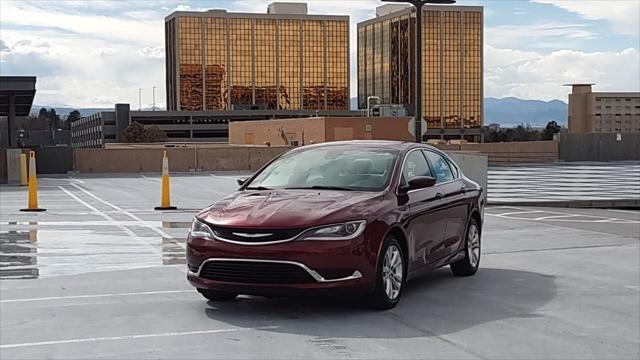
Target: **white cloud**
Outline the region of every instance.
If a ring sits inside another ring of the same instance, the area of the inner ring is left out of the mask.
[[[587,52],[567,50],[558,50],[546,55],[535,52],[528,52],[505,49],[499,49],[486,45],[485,50],[485,96],[499,97],[512,96],[527,99],[540,99],[544,100],[559,99],[566,100],[569,91],[563,84],[578,82],[596,83],[596,91],[640,91],[640,71],[638,67],[640,60],[640,53],[638,49],[631,48],[618,52]]]
[[[155,21],[147,21],[139,19],[122,18],[99,15],[70,13],[64,10],[42,9],[25,3],[10,1],[0,1],[2,22],[14,25],[45,27],[59,29],[80,35],[125,42],[132,42],[141,41],[153,43],[162,43],[164,38],[162,28],[163,22],[161,16]]]
[[[533,48],[548,49],[565,48],[571,46],[575,46],[576,41],[594,39],[597,35],[587,29],[586,25],[582,24],[562,23],[549,22],[529,25],[503,25],[485,28],[485,41],[491,45],[503,48]]]
[[[610,23],[611,27],[618,33],[636,35],[640,33],[640,1],[636,0],[610,0],[604,1],[582,0],[531,0],[532,2],[550,4],[555,6],[578,14],[586,19],[593,20],[604,20]]]
[[[165,53],[164,46],[157,46],[155,47],[145,47],[136,51],[137,54],[147,57],[151,58],[164,59]]]
[[[111,56],[116,54],[120,51],[119,50],[112,48],[107,47],[103,47],[101,48],[97,48],[92,51],[93,56],[94,55],[101,56]]]

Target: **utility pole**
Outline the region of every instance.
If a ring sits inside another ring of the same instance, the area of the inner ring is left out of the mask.
[[[155,90],[156,86],[153,86],[152,89],[152,111],[155,111]]]
[[[142,88],[139,88],[139,112],[141,109],[141,96]]]

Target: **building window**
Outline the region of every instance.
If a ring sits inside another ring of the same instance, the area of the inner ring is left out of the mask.
[[[601,98],[596,98],[596,102],[600,102],[601,100]]]
[[[607,106],[604,108],[608,109],[611,109],[611,106]]]
[[[631,99],[630,98],[626,98],[625,101],[631,101]]]
[[[596,109],[601,109],[601,106],[596,106]]]
[[[621,100],[622,99],[618,98],[614,100],[617,102],[620,102]]]
[[[596,117],[600,117],[602,115],[600,113],[596,113],[595,115]]]

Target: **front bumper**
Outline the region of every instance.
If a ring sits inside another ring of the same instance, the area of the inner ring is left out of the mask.
[[[195,288],[212,289],[243,294],[266,295],[308,295],[320,292],[367,292],[373,289],[375,274],[375,261],[366,256],[364,235],[355,239],[343,241],[292,241],[284,243],[268,245],[241,245],[201,238],[189,238],[187,244],[188,280]],[[252,264],[264,266],[271,263],[274,267],[285,266],[297,269],[306,275],[308,280],[303,282],[274,281],[268,282],[243,279],[239,281],[232,278],[211,277],[209,271],[202,271],[210,265],[223,266],[232,263]]]

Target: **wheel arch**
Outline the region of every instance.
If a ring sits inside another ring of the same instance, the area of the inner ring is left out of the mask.
[[[381,257],[381,252],[384,242],[389,236],[393,236],[400,244],[404,255],[405,255],[404,268],[405,274],[408,274],[409,268],[409,260],[410,256],[409,251],[408,240],[404,230],[400,226],[396,224],[391,226],[384,236],[379,246],[376,264],[376,270]]]

